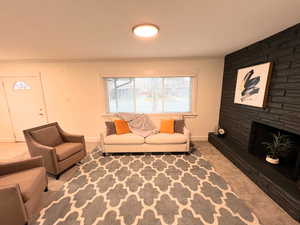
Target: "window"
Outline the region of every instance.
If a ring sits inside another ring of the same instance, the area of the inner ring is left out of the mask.
[[[23,81],[18,81],[14,84],[13,89],[16,90],[30,90],[31,88],[28,84]]]
[[[105,78],[107,87],[108,109],[108,113],[125,112],[150,113],[168,113],[187,112],[191,112],[191,86],[192,77],[156,77],[146,78],[142,78]]]

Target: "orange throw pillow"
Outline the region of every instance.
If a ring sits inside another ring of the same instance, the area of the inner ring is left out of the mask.
[[[172,119],[168,120],[161,120],[160,129],[160,133],[172,133],[170,134],[174,133],[174,120]]]
[[[130,130],[127,122],[123,120],[115,120],[114,122],[116,130],[116,134],[120,135],[121,134],[122,134],[130,133]]]

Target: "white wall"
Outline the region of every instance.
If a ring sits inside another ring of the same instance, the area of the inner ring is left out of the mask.
[[[83,133],[88,141],[93,141],[97,140],[99,136],[99,132],[103,131],[105,118],[101,115],[105,114],[105,101],[103,85],[100,81],[100,74],[119,74],[124,75],[139,74],[143,75],[164,74],[194,74],[198,76],[197,117],[188,121],[189,126],[195,139],[207,139],[208,132],[214,130],[217,125],[221,95],[221,88],[224,60],[220,58],[216,59],[192,58],[194,59],[149,59],[87,61],[33,62],[0,62],[0,76],[32,75],[41,74],[45,95],[48,114],[49,122],[58,121],[65,130],[74,133]],[[3,95],[3,91],[0,87],[0,141],[6,141],[13,140],[13,135],[8,113]],[[25,108],[27,103],[22,103]]]

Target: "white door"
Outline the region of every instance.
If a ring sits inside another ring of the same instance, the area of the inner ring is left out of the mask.
[[[42,88],[41,81],[39,77],[6,77],[2,79],[2,84],[4,88],[11,119],[15,137],[16,141],[24,141],[23,130],[26,129],[45,124],[47,123],[47,118]]]

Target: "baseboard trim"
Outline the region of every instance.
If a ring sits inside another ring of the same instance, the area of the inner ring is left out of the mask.
[[[191,139],[191,141],[208,141],[208,136],[192,136]]]
[[[206,136],[192,136],[191,139],[193,141],[207,141],[208,139],[208,137]],[[88,142],[97,142],[99,141],[99,137],[85,137],[85,140]],[[15,139],[13,138],[0,138],[0,142],[15,142]],[[26,140],[22,139],[23,140],[19,139],[17,140],[16,141],[24,142]]]
[[[25,138],[16,138],[16,142],[25,142]]]
[[[88,142],[98,142],[99,141],[99,137],[85,137],[85,141]]]
[[[0,138],[0,142],[15,142],[15,139],[13,138]]]

